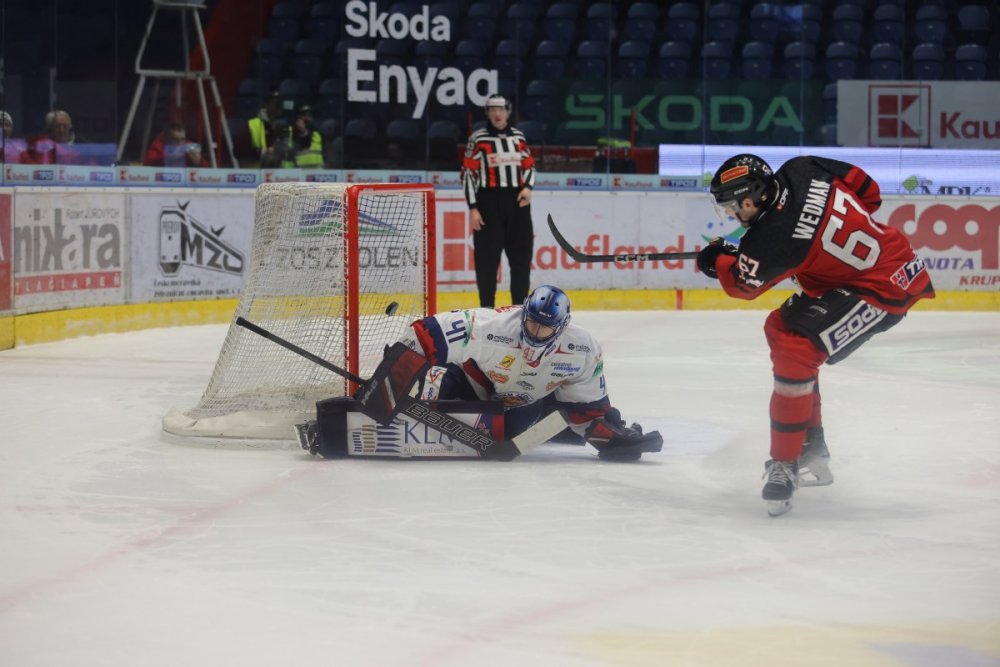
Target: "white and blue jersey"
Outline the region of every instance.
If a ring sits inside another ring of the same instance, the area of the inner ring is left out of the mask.
[[[435,367],[429,373],[442,372],[441,368],[460,369],[479,400],[498,400],[511,409],[536,403],[551,395],[560,409],[565,410],[575,431],[582,433],[591,420],[604,415],[610,407],[603,370],[602,352],[599,344],[589,332],[570,323],[556,339],[544,347],[530,347],[521,338],[521,306],[513,306],[496,309],[482,308],[455,311],[430,316],[413,323],[400,340],[430,360]]]

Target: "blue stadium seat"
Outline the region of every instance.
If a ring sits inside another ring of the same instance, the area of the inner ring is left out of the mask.
[[[776,42],[781,26],[778,20],[776,6],[766,2],[759,2],[751,7],[749,24],[751,40],[770,43]]]
[[[646,18],[636,18],[630,17],[625,19],[621,29],[620,38],[623,41],[640,41],[649,43],[653,42],[657,32],[656,20]]]
[[[459,146],[463,139],[459,125],[455,121],[445,120],[438,120],[431,123],[427,132],[428,148],[430,160],[429,169],[452,170],[457,168],[459,163],[458,154]]]
[[[499,19],[502,14],[503,6],[501,3],[489,2],[475,2],[468,6],[467,16],[471,17],[476,16],[484,16]]]
[[[452,64],[464,73],[468,73],[476,69],[483,68],[486,62],[485,53],[485,45],[483,41],[475,39],[463,39],[456,44]]]
[[[446,66],[448,62],[447,43],[430,40],[424,40],[417,42],[414,51],[414,61],[424,68],[435,67],[439,69]]]
[[[577,25],[579,14],[579,8],[576,3],[566,2],[557,2],[549,6],[543,22],[543,34],[545,39],[555,39],[564,41],[568,43],[574,43],[576,39]]]
[[[344,119],[344,106],[346,95],[346,82],[342,79],[325,79],[320,84],[317,92],[315,113],[317,117],[328,119]]]
[[[583,23],[583,37],[585,41],[610,42],[613,36],[612,32],[617,15],[617,9],[615,5],[601,2],[590,5],[586,13],[586,18]]]
[[[310,97],[310,84],[306,80],[291,78],[281,80],[278,86],[278,91],[284,100],[292,103],[293,107],[299,106],[309,101]]]
[[[544,123],[549,121],[551,100],[555,90],[555,85],[550,81],[541,79],[530,81],[527,85],[524,98],[520,106],[520,117],[525,119],[534,120]]]
[[[822,96],[824,117],[824,123],[837,123],[837,82],[832,82],[825,85]]]
[[[770,42],[760,41],[746,42],[741,51],[740,66],[740,74],[745,80],[758,81],[769,79],[772,73],[772,63],[774,55],[774,48]]]
[[[615,66],[615,74],[617,78],[629,80],[644,78],[647,73],[647,67],[650,51],[650,46],[648,42],[638,41],[626,41],[619,44]]]
[[[546,8],[544,3],[534,2],[515,2],[508,7],[506,15],[508,19],[524,19],[534,21],[539,20]]]
[[[512,18],[508,17],[503,22],[501,32],[502,37],[520,42],[527,47],[534,43],[534,39],[537,29],[537,21],[532,19],[522,18]]]
[[[819,41],[823,19],[823,12],[818,4],[805,3],[800,5],[771,5],[777,14],[779,22],[779,34],[776,41],[786,45],[792,42],[799,41],[815,44]]]
[[[567,58],[569,51],[569,43],[555,40],[542,40],[536,48],[534,62],[534,76],[538,79],[558,79],[565,75]]]
[[[307,38],[298,41],[290,61],[290,72],[293,77],[304,80],[312,84],[318,82],[324,67],[324,57],[328,44],[322,40],[313,38]]]
[[[329,44],[334,43],[340,34],[340,27],[343,14],[343,9],[338,2],[327,1],[314,3],[309,11],[308,17],[305,21],[306,34],[314,38],[323,39]]]
[[[271,14],[271,18],[288,18],[301,19],[304,13],[304,6],[302,2],[287,1],[277,3],[272,7]]]
[[[870,78],[876,80],[898,80],[902,78],[903,61],[902,52],[899,46],[890,42],[880,42],[872,46],[869,55],[868,65]]]
[[[830,29],[831,43],[840,42],[855,44],[860,43],[863,32],[863,25],[864,15],[863,11],[859,6],[847,4],[834,7]]]
[[[943,44],[948,30],[948,14],[946,9],[938,5],[923,5],[917,9],[915,17],[913,31],[915,44]]]
[[[333,78],[345,78],[347,73],[348,50],[355,49],[375,49],[375,44],[370,38],[363,38],[345,37],[337,41],[327,59],[326,76]]]
[[[607,42],[591,40],[585,40],[578,45],[574,64],[576,77],[585,80],[593,80],[605,77],[608,70],[608,51],[609,47]]]
[[[954,69],[956,79],[967,81],[978,81],[986,79],[987,73],[987,52],[984,46],[974,43],[960,45],[956,50],[955,55]]]
[[[656,66],[656,75],[662,79],[680,79],[685,78],[692,74],[690,62],[691,58],[691,46],[689,42],[673,41],[667,41],[662,44],[659,50]]]
[[[388,38],[379,40],[375,48],[377,61],[379,66],[399,66],[404,67],[410,64],[407,53],[408,47],[406,41]]]
[[[852,79],[856,78],[858,71],[858,49],[857,44],[841,41],[828,44],[825,55],[825,67],[827,78],[831,80]]]
[[[517,124],[517,128],[524,134],[529,145],[540,145],[545,143],[545,127],[542,122],[534,120],[523,120]]]
[[[666,36],[668,41],[682,42],[693,44],[699,41],[700,32],[700,10],[698,5],[692,2],[678,2],[671,5],[663,22],[663,32]]]
[[[892,4],[881,4],[875,8],[872,32],[875,43],[889,43],[897,45],[903,44],[904,34],[904,15],[902,7]]]
[[[927,81],[943,80],[945,75],[945,64],[944,51],[941,45],[937,43],[925,43],[916,45],[912,54],[912,79]]]
[[[731,2],[718,2],[710,5],[708,10],[706,30],[707,39],[711,41],[732,43],[736,41],[740,30],[741,12],[739,4]]]
[[[423,157],[423,142],[421,138],[421,123],[415,119],[394,119],[386,125],[385,133],[386,145],[391,167],[398,167],[413,163],[419,158]],[[396,165],[397,160],[403,161]]]
[[[278,40],[265,38],[259,40],[255,48],[254,64],[251,69],[266,87],[272,87],[280,79],[284,69],[286,52],[285,44]]]
[[[703,72],[703,77],[708,80],[723,80],[729,77],[732,69],[731,61],[733,46],[732,42],[711,41],[704,44],[701,51]]]
[[[453,28],[457,24],[463,8],[463,3],[459,0],[444,0],[430,4],[429,13],[432,17],[438,16],[447,17]]]
[[[356,168],[360,168],[376,166],[384,156],[384,141],[378,136],[378,128],[373,120],[366,118],[353,118],[344,125],[343,140],[345,164]]]
[[[466,40],[477,40],[485,44],[491,44],[495,41],[499,28],[500,21],[498,17],[485,15],[468,15],[462,23],[460,35],[461,39]]]
[[[987,5],[975,4],[967,4],[960,7],[957,12],[958,28],[958,42],[965,44],[975,44],[986,45],[989,41],[991,34],[991,20],[990,9]]]
[[[655,23],[660,19],[661,13],[657,3],[646,1],[639,1],[630,4],[626,14],[626,18],[641,19],[646,19],[651,20]]]
[[[505,38],[498,43],[494,52],[493,66],[501,75],[518,77],[524,71],[528,50],[527,43]]]
[[[782,71],[786,79],[793,80],[803,80],[812,78],[815,70],[816,50],[813,42],[795,41],[786,45],[783,51],[783,58]]]
[[[287,47],[291,47],[299,37],[301,32],[301,25],[299,19],[294,17],[279,18],[272,15],[267,24],[267,37],[279,40]]]

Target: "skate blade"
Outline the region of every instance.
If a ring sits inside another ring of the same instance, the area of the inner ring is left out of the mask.
[[[831,485],[834,481],[834,477],[825,460],[820,459],[812,461],[805,469],[800,466],[798,484],[801,487],[814,487]]]
[[[790,498],[785,500],[774,500],[766,501],[769,516],[776,517],[784,514],[791,510],[792,506],[792,502]]]

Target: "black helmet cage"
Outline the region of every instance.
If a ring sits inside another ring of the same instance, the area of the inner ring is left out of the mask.
[[[760,157],[750,154],[741,154],[724,161],[711,180],[710,190],[716,202],[721,205],[733,202],[738,202],[748,197],[752,200],[755,206],[761,206],[761,197],[766,193],[773,182],[773,173],[769,165]]]

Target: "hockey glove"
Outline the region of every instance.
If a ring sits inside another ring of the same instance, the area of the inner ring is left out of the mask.
[[[719,256],[724,254],[734,256],[738,255],[738,250],[736,247],[726,243],[722,237],[716,237],[706,246],[699,251],[696,261],[699,270],[711,278],[719,278],[715,266],[716,261]]]
[[[431,365],[430,361],[401,342],[397,342],[393,346],[385,348],[385,356],[367,383],[358,389],[354,397],[357,401],[361,412],[383,425],[388,425],[403,406],[400,403],[400,398],[408,395],[416,383],[422,379]]]
[[[655,453],[661,451],[663,441],[658,431],[654,431],[648,434],[643,434],[641,426],[635,423],[630,427],[626,427],[617,409],[611,408],[605,416],[594,420],[588,427],[585,433],[586,440],[597,449],[601,460],[621,462],[638,461],[643,453]]]

